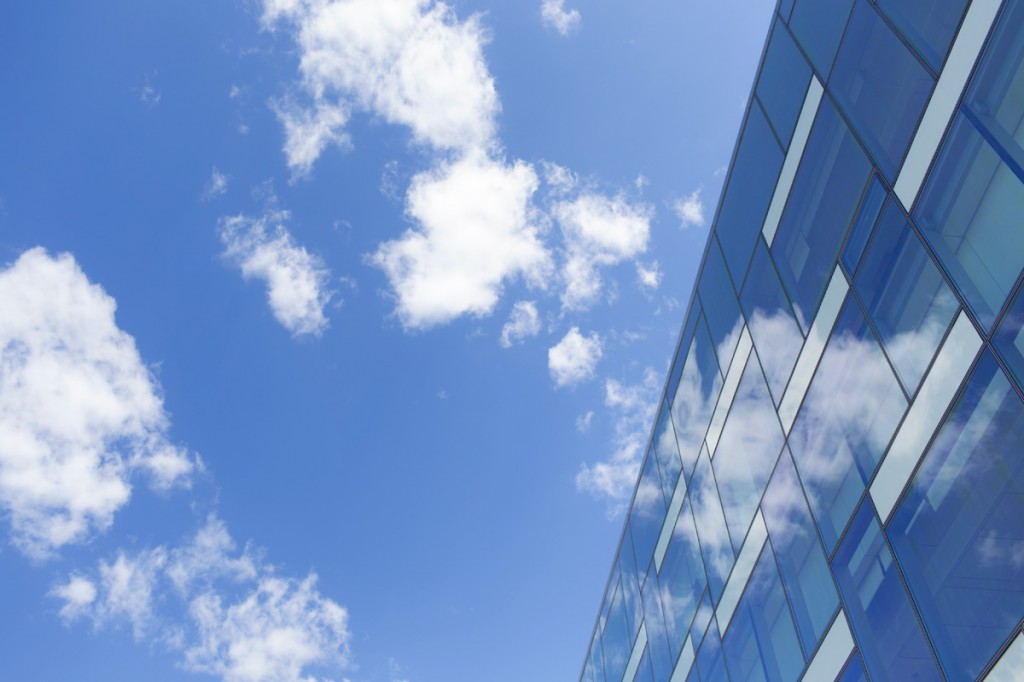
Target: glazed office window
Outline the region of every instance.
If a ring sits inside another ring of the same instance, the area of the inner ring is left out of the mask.
[[[702,640],[709,626],[714,614],[714,609],[709,591],[705,591],[697,610],[690,632],[690,638],[696,648]]]
[[[789,445],[826,550],[831,554],[866,485],[878,464],[906,408],[907,403],[899,384],[855,300],[848,297],[789,436]]]
[[[720,250],[718,240],[712,235],[698,290],[713,344],[723,376],[727,374],[743,323],[737,299]]]
[[[693,622],[699,604],[706,590],[707,581],[698,538],[689,500],[682,507],[659,573],[660,595],[664,611],[669,641],[673,660],[677,657]]]
[[[1024,405],[991,355],[985,354],[937,436],[887,530],[941,662],[950,679],[975,678],[1017,627],[1024,608],[1024,453]]]
[[[966,108],[1009,165],[1014,166],[1019,176],[1024,165],[1021,148],[1024,144],[1024,49],[1024,3],[1019,0],[1009,0],[1006,4],[990,45],[986,50],[965,99]]]
[[[642,592],[642,597],[644,605],[644,621],[648,638],[648,652],[650,659],[653,677],[658,680],[668,680],[671,676],[676,656],[672,650],[667,627],[662,606],[662,596],[658,578],[652,564],[647,575]]]
[[[763,515],[784,585],[790,601],[798,632],[806,652],[812,652],[828,627],[838,605],[838,598],[824,552],[820,542],[795,469],[788,451],[784,450],[766,491],[762,504]]]
[[[752,359],[746,365],[713,459],[712,465],[734,549],[739,552],[785,439],[758,361]]]
[[[798,41],[803,47],[823,81],[827,80],[848,20],[853,0],[799,0],[795,3],[789,22],[790,27]]]
[[[1024,288],[1018,294],[998,329],[993,339],[993,343],[1010,368],[1019,385],[1024,385]]]
[[[832,273],[841,246],[859,205],[871,168],[867,158],[827,96],[822,102],[799,167],[771,249],[780,277],[793,305],[796,316],[804,332],[808,330]]]
[[[620,547],[617,569],[622,588],[628,626],[631,636],[635,637],[639,629],[643,616],[643,607],[640,594],[642,576],[638,570],[629,533],[627,530]]]
[[[859,656],[855,654],[848,663],[841,676],[836,682],[867,682],[866,674],[862,663]]]
[[[885,176],[893,182],[934,85],[934,79],[881,18],[874,6],[867,0],[857,0],[828,87],[860,135]]]
[[[877,4],[886,14],[936,73],[940,71],[958,28],[967,5],[967,0],[916,0],[909,2],[902,0],[877,0]]]
[[[592,641],[590,651],[582,677],[583,682],[606,682],[601,645],[600,633],[597,633]]]
[[[956,299],[895,200],[890,199],[879,222],[856,280],[856,286],[869,316],[874,323],[889,358],[908,393],[913,394],[959,307]]]
[[[647,456],[645,461],[629,514],[628,523],[637,564],[646,566],[652,556],[667,510],[662,494],[655,457]]]
[[[782,585],[770,547],[766,546],[762,552],[723,639],[723,649],[732,682],[796,682],[804,666],[804,659]]]
[[[1020,229],[1019,207],[1024,204],[1024,184],[974,126],[961,114],[957,119],[938,158],[913,215],[914,221],[983,327],[989,329],[1015,283],[1024,263],[1024,230]]]
[[[753,343],[764,369],[771,393],[777,405],[780,401],[802,346],[802,335],[771,259],[764,241],[759,239],[741,296],[741,302]]]
[[[602,638],[606,678],[610,680],[621,680],[625,671],[632,649],[633,640],[629,631],[623,593],[617,580],[615,584],[616,589],[612,598],[608,616],[603,629]]]
[[[652,445],[658,462],[661,478],[663,496],[666,504],[670,503],[682,468],[682,462],[680,457],[676,438],[670,417],[670,409],[667,402],[663,402],[658,414]]]
[[[776,19],[768,45],[756,88],[757,96],[784,149],[788,149],[794,128],[804,101],[811,74],[811,69],[782,22]]]
[[[942,679],[900,576],[878,524],[870,500],[866,498],[854,518],[833,562],[833,569],[843,597],[851,627],[872,680],[879,682],[903,682],[907,680],[937,680]]]
[[[696,668],[699,669],[701,682],[729,682],[729,676],[722,652],[720,634],[716,623],[713,619],[698,650],[696,657]]]
[[[721,504],[711,465],[705,448],[698,460],[690,487],[689,494],[712,598],[717,603],[735,559],[726,521]]]
[[[701,449],[723,382],[715,352],[703,316],[698,321],[685,363],[683,372],[672,401],[671,414],[684,473],[689,480]]]
[[[877,175],[873,175],[863,198],[846,245],[843,250],[842,261],[851,276],[856,272],[868,241],[879,216],[887,195],[885,188],[879,179]]]
[[[729,178],[717,220],[715,230],[719,237],[726,262],[738,289],[773,195],[776,183],[784,158],[783,152],[756,98],[752,101],[736,154],[736,160]]]

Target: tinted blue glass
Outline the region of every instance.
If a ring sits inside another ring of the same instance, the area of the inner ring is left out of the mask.
[[[784,156],[763,112],[756,101],[752,102],[725,191],[715,229],[720,238],[726,261],[738,287],[748,262],[756,239],[762,228],[765,215],[772,197]]]
[[[1019,0],[1010,0],[1005,7],[994,34],[990,45],[986,50],[966,97],[967,107],[990,138],[991,143],[997,147],[1001,147],[1007,163],[1016,167],[1017,174],[1021,176],[1024,165],[1024,152],[1020,149],[1024,142],[1024,130],[1021,125],[1024,114],[1024,3]]]
[[[879,167],[890,181],[894,179],[934,85],[934,79],[891,30],[868,0],[857,0],[829,85],[830,89],[862,138]]]
[[[591,648],[587,663],[585,667],[582,679],[586,682],[606,682],[602,651],[601,650],[601,640],[600,633],[595,633],[595,636],[591,644]]]
[[[898,383],[855,301],[849,297],[840,316],[790,434],[789,444],[823,541],[830,555],[906,408],[906,401]]]
[[[790,455],[784,450],[762,501],[763,514],[785,588],[789,598],[799,634],[805,651],[812,652],[828,627],[838,605],[838,599],[823,549],[821,545]]]
[[[667,402],[663,402],[658,418],[653,438],[653,444],[658,462],[661,478],[662,488],[666,504],[671,501],[682,466],[676,438],[670,417],[670,409]]]
[[[897,203],[891,199],[885,209],[856,280],[856,287],[870,318],[874,322],[884,348],[909,394],[914,392],[959,307],[957,300],[946,284],[934,262],[929,256]]]
[[[712,235],[699,286],[699,294],[713,343],[723,375],[727,373],[743,323],[737,299],[725,266],[717,239]]]
[[[843,251],[842,258],[844,264],[850,274],[856,272],[865,247],[873,229],[887,195],[886,190],[877,176],[872,176],[851,231],[850,236]]]
[[[866,674],[859,656],[855,655],[850,661],[843,673],[837,682],[866,682]]]
[[[883,538],[870,501],[864,500],[833,562],[833,569],[843,597],[852,630],[872,679],[877,681],[936,680],[942,679],[888,547]]]
[[[625,602],[621,587],[616,580],[614,596],[611,601],[609,612],[604,627],[602,638],[606,678],[610,680],[621,680],[628,662],[632,648],[632,639],[627,619]]]
[[[811,70],[783,23],[777,20],[771,35],[755,91],[765,112],[784,148],[788,148],[806,93],[810,78]]]
[[[741,297],[742,307],[747,319],[748,328],[764,370],[771,392],[776,404],[780,402],[803,342],[800,329],[781,285],[764,241],[759,239]]]
[[[653,677],[659,682],[667,681],[671,676],[675,655],[672,650],[662,607],[660,585],[652,564],[642,590],[642,597],[644,605],[644,620],[648,637],[648,652],[650,657]]]
[[[763,550],[723,639],[723,648],[731,679],[736,682],[787,682],[797,680],[804,666],[804,659],[770,546]]]
[[[888,534],[949,679],[975,679],[1017,626],[1024,608],[1024,405],[990,355],[985,355],[972,375],[968,384],[923,460],[922,466],[889,525]]]
[[[729,678],[725,662],[722,655],[721,641],[717,625],[713,620],[696,655],[696,666],[699,670],[702,682],[728,682]]]
[[[657,470],[656,459],[650,455],[645,460],[639,483],[630,509],[628,525],[631,532],[637,565],[646,567],[652,556],[667,509],[661,491],[661,486]]]
[[[634,678],[633,682],[654,682],[654,673],[653,671],[649,645],[643,655]]]
[[[1024,385],[1024,293],[1018,293],[1014,302],[998,329],[993,339],[993,343],[1009,366],[1019,384]]]
[[[722,378],[706,325],[702,316],[698,322],[686,360],[681,378],[672,400],[671,413],[679,451],[686,476],[690,476],[701,449],[712,414],[722,386]]]
[[[716,604],[734,561],[734,556],[726,522],[708,455],[705,449],[698,460],[690,486],[689,494],[711,592]]]
[[[779,11],[780,15],[782,19],[788,21],[793,5],[793,0],[782,0],[780,4]]]
[[[913,215],[914,221],[976,316],[985,328],[990,328],[1024,265],[1024,230],[1020,229],[1019,210],[1024,204],[1024,185],[974,127],[961,115],[957,120],[941,152]]]
[[[951,45],[967,4],[967,0],[915,0],[911,3],[904,0],[877,0],[879,5],[936,72],[940,70]]]
[[[870,170],[870,165],[861,148],[827,97],[823,101],[813,127],[771,250],[783,283],[793,303],[798,322],[805,331],[809,328],[835,264],[841,246],[858,207]]]
[[[807,53],[816,70],[822,75],[822,80],[827,80],[833,62],[849,16],[853,0],[798,0],[792,12],[789,25],[797,39]]]
[[[673,659],[679,654],[707,585],[707,581],[701,556],[701,551],[689,501],[684,503],[678,518],[660,570],[661,600],[667,624]]]
[[[775,409],[756,358],[752,355],[745,368],[713,459],[713,467],[733,547],[738,551],[741,546],[784,442],[784,438]]]
[[[638,570],[637,565],[633,558],[633,551],[628,528],[623,540],[620,549],[617,567],[621,585],[629,630],[633,637],[638,632],[643,615],[643,606],[640,594],[641,583],[643,576]]]
[[[691,639],[695,648],[701,642],[714,614],[714,608],[711,602],[711,595],[707,590],[702,598],[693,622],[690,633]]]
[[[702,312],[698,301],[693,300],[691,304],[683,330],[678,343],[667,383],[666,396],[674,396],[683,372],[684,364],[699,320]]]

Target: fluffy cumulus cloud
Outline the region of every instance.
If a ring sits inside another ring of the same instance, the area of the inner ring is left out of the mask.
[[[697,227],[704,227],[706,224],[705,211],[705,207],[701,199],[701,190],[697,189],[685,198],[677,200],[672,207],[680,221],[682,228]]]
[[[520,162],[510,166],[475,154],[414,177],[408,193],[408,214],[419,225],[396,240],[383,243],[371,257],[371,262],[385,271],[397,298],[397,314],[406,328],[428,328],[466,314],[485,315],[490,313],[499,299],[504,281],[521,276],[534,285],[542,286],[551,267],[550,257],[541,240],[539,222],[529,201],[539,183],[531,166]]]
[[[31,556],[45,557],[62,546],[109,527],[115,512],[130,500],[132,472],[145,471],[156,486],[163,489],[187,482],[195,464],[187,453],[167,440],[168,422],[158,384],[142,361],[132,337],[120,330],[115,321],[116,302],[98,286],[90,283],[73,258],[68,254],[53,256],[36,247],[0,272],[0,433],[0,500],[15,544]],[[88,595],[80,584],[72,592],[80,602]]]
[[[571,386],[593,377],[595,369],[603,354],[603,345],[599,335],[595,332],[587,336],[582,335],[577,327],[572,327],[562,340],[548,351],[548,363],[550,373],[557,387]]]
[[[289,100],[282,100],[274,103],[273,108],[284,129],[285,135],[284,151],[288,165],[292,172],[292,181],[309,175],[315,162],[327,147],[334,146],[345,149],[351,146],[351,138],[343,129],[349,118],[347,107],[343,105],[320,102],[309,108],[302,107]]]
[[[62,603],[60,614],[67,624],[87,619],[96,628],[130,627],[136,639],[179,652],[184,669],[217,676],[226,682],[316,682],[318,672],[347,667],[350,655],[347,610],[319,592],[315,573],[300,579],[279,576],[248,546],[239,552],[222,521],[211,515],[194,536],[177,548],[159,547],[132,553],[120,552],[113,561],[102,561],[90,575],[75,574],[53,588],[50,595]]]
[[[224,248],[224,257],[240,269],[244,278],[262,280],[266,286],[269,305],[276,319],[295,336],[319,336],[329,325],[323,310],[333,294],[328,288],[329,272],[319,258],[297,244],[285,225],[290,215],[285,211],[271,211],[260,217],[252,218],[241,215],[224,218],[220,221],[219,232]]]
[[[543,24],[555,30],[563,36],[567,36],[580,25],[581,18],[579,11],[575,9],[566,10],[564,0],[543,0],[541,6],[541,15]]]
[[[557,203],[552,210],[561,228],[566,244],[566,258],[562,273],[565,286],[561,298],[563,307],[570,310],[583,310],[594,304],[600,297],[602,290],[600,267],[613,265],[636,257],[647,250],[652,212],[649,206],[630,204],[622,196],[610,197],[592,193],[583,193],[572,200]]]
[[[502,347],[508,348],[517,343],[521,343],[526,339],[538,334],[541,327],[539,315],[535,302],[531,301],[520,301],[514,305],[508,321],[503,328],[499,342]]]

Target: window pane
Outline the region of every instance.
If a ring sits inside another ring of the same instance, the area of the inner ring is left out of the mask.
[[[721,594],[726,580],[734,562],[734,556],[726,523],[708,456],[705,448],[698,460],[689,492],[693,512],[712,596],[716,603]]]
[[[804,100],[812,71],[781,21],[776,20],[769,42],[756,89],[756,94],[762,105],[767,116],[784,147],[788,148],[795,125]]]
[[[671,501],[682,466],[675,434],[670,419],[670,410],[666,401],[659,412],[658,419],[653,439],[653,444],[661,475],[662,489],[666,505]]]
[[[951,45],[967,4],[967,0],[914,0],[910,2],[903,0],[877,0],[879,5],[936,72],[940,70]]]
[[[703,638],[711,621],[714,612],[714,608],[711,602],[711,596],[709,591],[706,591],[697,610],[691,630],[690,636],[695,648]]]
[[[872,179],[866,191],[848,240],[843,252],[843,263],[851,274],[855,273],[859,264],[865,247],[871,234],[887,195],[886,190],[876,174]]]
[[[733,547],[739,551],[785,439],[757,359],[752,355],[744,371],[712,462]]]
[[[645,567],[650,562],[667,510],[662,494],[655,457],[651,455],[645,458],[644,466],[629,514],[629,523],[637,564]]]
[[[830,554],[891,438],[906,407],[906,401],[898,383],[855,301],[851,297],[846,303],[814,377],[790,435],[790,447],[826,549]]]
[[[671,647],[667,628],[662,608],[661,595],[658,578],[652,564],[647,576],[642,592],[642,597],[644,605],[644,620],[648,637],[648,654],[650,658],[653,677],[659,681],[667,681],[671,676],[673,666],[676,656]]]
[[[793,302],[798,322],[806,333],[810,325],[831,275],[841,246],[858,207],[870,170],[870,165],[861,148],[839,116],[829,99],[825,97],[813,127],[771,250],[783,283]]]
[[[661,586],[661,601],[667,625],[673,660],[677,657],[688,633],[707,583],[696,529],[694,523],[689,500],[683,505],[659,573],[659,582]]]
[[[870,501],[866,499],[860,508],[833,562],[833,568],[845,602],[852,630],[872,679],[878,681],[937,680],[941,677],[890,552],[881,532]]]
[[[1014,302],[1000,326],[993,340],[995,346],[1009,366],[1017,380],[1018,384],[1024,384],[1024,289],[1017,296]]]
[[[893,182],[934,84],[934,80],[892,31],[867,0],[857,0],[829,86],[886,177]]]
[[[983,326],[990,328],[1024,265],[1024,230],[1020,229],[1019,208],[1024,205],[1024,185],[969,122],[960,114],[937,161],[914,214],[914,221]]]
[[[722,654],[721,641],[717,625],[713,620],[697,653],[695,666],[699,669],[701,682],[730,682]]]
[[[804,659],[790,612],[772,553],[771,547],[765,546],[730,623],[723,642],[723,647],[731,678],[735,682],[789,682],[798,679],[804,665]]]
[[[737,299],[725,266],[717,240],[712,236],[706,259],[698,288],[700,298],[721,370],[723,376],[727,373],[743,324]]]
[[[790,27],[797,39],[808,54],[815,68],[822,77],[822,81],[827,79],[848,19],[853,0],[797,0],[790,21]]]
[[[855,655],[851,660],[844,671],[838,682],[867,682],[866,674],[859,656]]]
[[[722,386],[722,378],[706,325],[702,316],[698,322],[680,381],[672,403],[672,419],[684,472],[689,477],[700,452],[711,417]]]
[[[759,239],[741,297],[742,307],[747,319],[752,340],[763,365],[770,389],[777,405],[780,402],[803,343],[803,337],[763,240]]]
[[[589,657],[582,678],[584,682],[606,682],[605,672],[601,647],[601,640],[600,633],[596,633],[592,642]]]
[[[915,391],[945,332],[959,308],[958,303],[896,202],[889,200],[855,283],[868,313],[878,330],[883,346],[909,394]]]
[[[654,682],[654,676],[651,658],[650,646],[648,645],[642,657],[636,672],[633,682]]]
[[[1003,145],[1011,148],[1010,152],[1016,155],[1024,144],[1024,128],[1021,121],[1024,116],[1024,2],[1011,0],[1007,5],[1000,20],[991,44],[987,49],[974,78],[966,99],[970,109]]]
[[[626,668],[632,649],[632,639],[627,622],[626,609],[621,588],[616,580],[616,588],[602,636],[606,675],[607,680],[621,680]]]
[[[783,452],[761,505],[782,578],[793,610],[798,630],[806,652],[813,651],[828,627],[838,605],[838,598],[824,552],[817,534],[788,450]]]
[[[942,664],[950,679],[976,678],[1019,623],[1024,606],[1024,405],[990,355],[985,355],[925,457],[920,470],[887,530]]]

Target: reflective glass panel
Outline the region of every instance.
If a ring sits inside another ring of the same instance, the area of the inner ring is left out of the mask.
[[[967,4],[967,0],[915,0],[911,2],[904,0],[877,0],[879,5],[935,71],[940,71],[953,40]]]
[[[794,180],[792,189],[771,248],[781,279],[792,301],[797,319],[805,333],[809,327],[831,275],[841,246],[858,207],[870,170],[869,161],[827,97],[823,101],[810,134],[806,150]]]
[[[659,536],[667,510],[662,494],[655,458],[649,455],[645,460],[639,483],[630,509],[628,525],[632,535],[632,540],[637,564],[645,566],[649,563]]]
[[[723,657],[719,630],[713,619],[697,652],[696,665],[700,672],[700,678],[702,682],[729,682],[729,677]]]
[[[795,682],[803,669],[804,659],[770,546],[766,546],[763,550],[723,639],[723,648],[731,679],[735,682]]]
[[[857,0],[830,82],[829,87],[887,178],[893,182],[934,84],[932,77],[883,20],[869,0]]]
[[[632,639],[627,621],[625,602],[621,587],[616,580],[614,593],[602,637],[606,676],[607,680],[621,680],[626,668],[632,649]]]
[[[866,191],[846,245],[843,251],[842,259],[849,273],[855,273],[859,264],[865,247],[871,234],[887,195],[886,191],[877,175],[873,175]]]
[[[675,394],[683,372],[685,363],[693,337],[702,314],[701,308],[698,301],[694,299],[691,304],[675,354],[667,383],[666,395],[671,399]]]
[[[666,504],[671,501],[682,466],[676,438],[670,417],[670,410],[667,403],[663,403],[658,418],[652,444],[656,455],[661,475],[662,490]]]
[[[885,209],[856,280],[856,286],[869,316],[874,323],[885,349],[908,393],[914,392],[959,307],[958,302],[896,202],[890,199]]]
[[[789,597],[797,627],[805,651],[812,652],[828,627],[838,605],[838,598],[824,552],[815,529],[796,471],[787,450],[783,452],[764,496],[762,510],[783,582]]]
[[[830,554],[891,438],[906,407],[906,400],[891,369],[854,299],[848,297],[790,434],[789,444],[823,541]]]
[[[701,550],[713,599],[717,602],[734,562],[734,556],[726,522],[710,462],[705,448],[698,460],[689,490],[689,494],[700,543]]]
[[[860,508],[833,562],[833,569],[843,597],[852,630],[872,679],[877,681],[938,680],[942,679],[889,549],[883,537],[870,502],[866,499]]]
[[[853,0],[797,0],[790,19],[790,26],[799,43],[803,46],[816,70],[821,74],[823,82],[827,79],[848,19]]]
[[[765,112],[784,148],[788,148],[793,131],[805,97],[811,74],[811,70],[782,22],[777,20],[771,35],[759,77],[756,92]]]
[[[1015,300],[996,333],[993,339],[993,343],[1009,366],[1019,384],[1024,384],[1024,289],[1022,293],[1018,293]]]
[[[701,550],[688,499],[682,508],[660,570],[661,601],[667,624],[673,659],[678,655],[688,633],[699,604],[705,592],[707,581],[701,556]]]
[[[706,591],[697,610],[691,630],[690,635],[695,648],[703,638],[711,621],[714,612],[714,608],[711,602],[711,596],[709,591]]]
[[[762,364],[772,394],[777,405],[781,400],[803,342],[803,337],[777,275],[764,241],[759,239],[741,297],[741,301],[752,340]]]
[[[620,547],[618,566],[618,571],[622,588],[627,619],[631,636],[635,636],[639,630],[641,621],[643,617],[643,607],[640,592],[642,577],[633,558],[632,544],[630,540],[630,535],[628,528]]]
[[[741,546],[782,447],[784,438],[778,418],[758,362],[753,357],[747,363],[712,462],[733,547],[738,551]]]
[[[898,506],[887,531],[945,671],[950,679],[975,679],[1018,625],[1024,606],[1024,405],[990,354],[984,356],[928,452],[902,503]]]
[[[778,175],[783,163],[784,155],[759,104],[753,99],[726,188],[715,229],[720,239],[726,262],[738,288],[773,195]]]
[[[859,656],[855,655],[848,664],[843,673],[837,682],[867,682],[866,674]]]
[[[669,635],[662,608],[660,584],[652,564],[642,590],[642,597],[644,605],[644,621],[648,637],[648,652],[650,657],[653,676],[659,681],[668,680],[671,676],[675,655],[670,644]]]
[[[594,638],[591,644],[591,648],[582,678],[586,682],[606,682],[603,659],[601,651],[601,640],[600,633],[596,633]]]
[[[737,299],[725,266],[717,239],[712,235],[698,289],[708,326],[723,375],[727,373],[743,324]]]
[[[996,147],[1002,147],[1008,163],[1015,166],[1019,175],[1024,165],[1021,149],[1024,144],[1024,127],[1021,122],[1024,117],[1024,3],[1019,0],[1010,0],[1006,4],[990,45],[986,50],[966,97],[967,107]]]
[[[634,678],[634,682],[654,682],[654,676],[651,658],[650,646],[648,646],[643,655]]]
[[[915,222],[984,328],[990,328],[1024,265],[1024,230],[1020,229],[1019,207],[1024,205],[1024,185],[970,122],[960,115],[945,143],[913,215]]]
[[[707,429],[723,383],[718,364],[703,317],[698,322],[680,381],[672,403],[672,419],[685,474],[689,477],[702,447]]]

